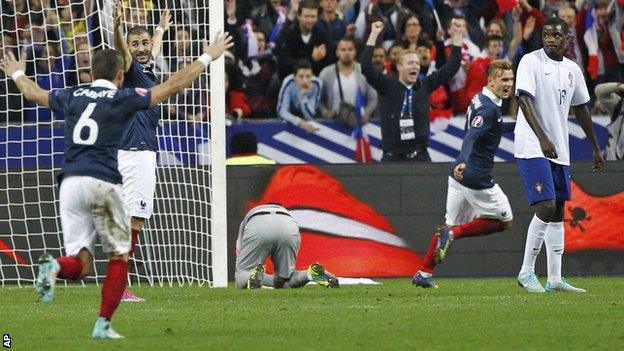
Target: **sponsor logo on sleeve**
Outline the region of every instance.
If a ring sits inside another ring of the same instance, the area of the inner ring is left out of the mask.
[[[147,96],[149,91],[147,89],[143,88],[138,88],[138,87],[134,89],[137,94],[143,97]]]
[[[479,115],[478,115],[474,117],[471,123],[471,126],[476,128],[480,127],[483,123],[483,117]]]

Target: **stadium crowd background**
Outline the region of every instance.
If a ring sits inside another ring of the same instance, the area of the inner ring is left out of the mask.
[[[577,62],[584,72],[591,92],[598,83],[621,82],[624,69],[623,25],[624,21],[624,0],[567,1],[561,0],[530,1],[460,0],[435,1],[413,0],[225,0],[225,26],[235,37],[235,46],[226,56],[226,100],[228,115],[232,120],[275,118],[281,84],[298,59],[308,59],[312,64],[314,75],[318,77],[322,69],[337,62],[336,46],[343,37],[354,38],[359,53],[367,37],[372,21],[383,20],[386,28],[374,57],[374,63],[388,75],[396,74],[396,60],[401,49],[415,49],[419,54],[422,77],[444,64],[450,43],[446,27],[453,16],[464,16],[469,36],[465,39],[460,72],[430,97],[433,117],[464,113],[469,100],[485,83],[486,66],[494,58],[505,58],[512,62],[515,68],[523,55],[541,47],[541,27],[548,16],[561,16],[570,26],[570,37],[565,56]],[[93,0],[2,0],[0,47],[3,55],[9,51],[25,53],[28,58],[27,74],[34,77],[44,90],[91,82],[88,72],[92,50],[102,45],[99,18],[94,12]],[[194,11],[189,9],[210,9],[208,0],[126,0],[126,21],[147,25],[151,32],[158,23],[161,9],[187,9],[173,12],[174,23],[164,37],[163,57],[154,63],[162,79],[200,54],[199,38],[205,37],[193,24],[207,22],[206,11]],[[8,122],[46,121],[52,118],[48,109],[36,109],[23,100],[9,79],[6,85],[0,84],[0,107],[0,111],[8,111]],[[208,114],[197,105],[206,106],[209,98],[206,89],[193,89],[176,97],[165,107],[164,119],[204,121]],[[596,55],[590,55],[592,45],[584,37],[587,21],[593,10],[595,14]],[[293,46],[301,30],[310,30],[310,45]],[[302,7],[318,8],[318,16],[302,17]],[[516,107],[512,99],[504,105],[505,114],[514,114]],[[598,114],[607,112],[593,99],[592,112]],[[330,118],[318,109],[317,118]],[[31,107],[22,115],[21,106]],[[198,87],[207,86],[205,82],[196,82]],[[374,111],[371,117],[378,117],[380,112]]]

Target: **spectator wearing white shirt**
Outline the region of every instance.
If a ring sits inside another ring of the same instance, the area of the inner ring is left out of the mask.
[[[323,118],[328,119],[335,119],[339,113],[341,102],[348,104],[355,107],[357,104],[357,98],[358,92],[365,97],[365,105],[362,113],[361,124],[367,124],[377,104],[377,93],[368,84],[365,78],[361,72],[361,66],[356,60],[356,46],[353,39],[346,37],[338,41],[336,52],[338,59],[336,63],[326,67],[322,70],[319,77],[322,82],[321,106],[320,106]],[[353,122],[348,124],[353,126]]]

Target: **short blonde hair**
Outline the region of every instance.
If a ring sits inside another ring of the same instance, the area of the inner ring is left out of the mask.
[[[418,56],[418,54],[416,50],[409,48],[407,49],[402,49],[398,57],[398,64],[402,64],[404,56],[410,54],[414,54]]]
[[[488,78],[497,76],[500,72],[508,70],[513,70],[513,68],[510,62],[509,61],[498,59],[500,60],[493,60],[488,66],[487,72],[487,76]]]

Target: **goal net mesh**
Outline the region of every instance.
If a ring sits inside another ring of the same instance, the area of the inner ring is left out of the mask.
[[[130,269],[130,284],[182,285],[194,283],[225,287],[227,278],[226,268],[223,121],[223,94],[211,91],[223,89],[220,61],[214,61],[209,73],[204,74],[187,89],[161,105],[161,120],[157,132],[159,143],[157,178],[153,216],[145,222]],[[0,197],[0,284],[33,285],[35,277],[38,257],[44,250],[57,257],[64,254],[58,206],[58,188],[54,178],[63,163],[64,118],[23,99],[13,82],[0,73]],[[114,47],[113,14],[114,0],[87,1],[51,0],[2,2],[0,56],[11,52],[27,62],[27,75],[45,89],[51,90],[90,83],[90,58],[95,49]],[[222,5],[200,0],[125,0],[123,20],[124,33],[133,26],[143,26],[153,35],[166,5],[172,17],[170,29],[164,33],[161,53],[154,60],[157,83],[164,81],[174,72],[198,57],[202,51],[201,41],[222,27],[222,17],[210,12],[222,13]],[[106,272],[106,259],[98,244],[95,249],[95,273],[82,282],[101,282]]]

